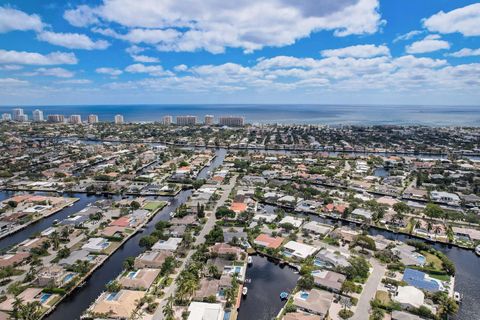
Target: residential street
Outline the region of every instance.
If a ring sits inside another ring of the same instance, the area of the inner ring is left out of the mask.
[[[213,209],[211,215],[209,215],[206,223],[197,238],[196,237],[195,246],[204,243],[205,237],[213,228],[216,222],[215,213],[217,209],[223,205],[228,198],[229,195],[235,185],[237,179],[237,175],[232,176],[228,185],[222,185],[223,193]],[[186,266],[192,255],[195,250],[190,250],[188,254],[174,275],[172,275],[173,280],[172,284],[164,289],[164,295],[161,299],[157,299],[157,302],[159,302],[159,306],[151,319],[158,320],[164,320],[163,309],[166,303],[166,299],[175,293],[177,286],[175,282],[176,278],[180,273]]]
[[[370,263],[372,264],[373,268],[372,272],[365,285],[357,305],[355,313],[351,320],[368,320],[369,316],[370,306],[370,302],[374,297],[381,280],[384,275],[386,271],[386,267],[380,264],[374,259],[370,259]]]

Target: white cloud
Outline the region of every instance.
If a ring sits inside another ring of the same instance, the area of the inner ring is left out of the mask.
[[[85,5],[79,5],[76,9],[66,10],[63,16],[71,25],[78,27],[83,27],[94,24],[99,22],[97,15],[93,9]]]
[[[17,51],[9,51],[0,49],[0,64],[16,64],[39,65],[49,65],[72,64],[76,64],[78,61],[76,57],[73,53],[55,52],[50,53],[46,55],[41,54],[33,52]]]
[[[87,35],[75,33],[58,33],[47,31],[45,31],[38,34],[37,37],[39,40],[47,42],[54,45],[61,46],[72,49],[97,50],[103,50],[109,47],[110,43],[104,40],[92,41]]]
[[[174,67],[175,72],[176,71],[179,72],[183,72],[187,70],[188,70],[188,66],[184,64],[181,64]]]
[[[478,49],[464,48],[460,50],[450,54],[448,54],[448,56],[457,57],[461,57],[476,56],[480,56],[480,48]]]
[[[21,80],[13,78],[0,78],[0,85],[5,86],[13,86],[24,85],[28,84],[28,81]]]
[[[84,84],[88,84],[92,83],[92,81],[88,79],[69,79],[71,80],[67,80],[57,81],[57,83],[68,84],[80,84],[80,85]]]
[[[20,65],[3,65],[5,66],[0,66],[0,70],[9,71],[13,71],[20,70],[24,67]]]
[[[36,31],[40,31],[44,26],[39,16],[35,14],[30,15],[22,11],[21,11],[7,7],[0,7],[0,33],[3,33],[16,30],[23,31],[31,30]]]
[[[410,45],[406,46],[406,52],[410,54],[423,53],[433,52],[444,49],[449,49],[450,47],[449,42],[440,39],[440,36],[436,35],[429,35],[421,40],[414,42]]]
[[[92,16],[107,22],[114,22],[130,29],[123,35],[111,29],[93,29],[99,32],[134,43],[157,44],[158,50],[171,51],[192,51],[203,49],[215,53],[223,52],[226,47],[237,47],[249,52],[268,46],[283,46],[293,44],[299,39],[307,37],[314,32],[325,30],[333,31],[336,36],[345,36],[355,34],[371,34],[377,32],[383,22],[379,13],[379,0],[334,0],[312,1],[280,0],[267,0],[254,2],[246,0],[232,1],[205,0],[200,2],[192,0],[181,1],[169,0],[162,1],[150,0],[139,0],[134,2],[123,0],[110,0],[97,7],[87,8],[79,8],[64,13],[77,25],[86,25],[97,24]]]
[[[325,57],[349,57],[366,58],[378,56],[386,56],[390,55],[390,51],[388,47],[384,45],[380,45],[378,46],[369,44],[367,45],[359,45],[351,46],[343,48],[323,50],[321,51],[321,55]]]
[[[49,76],[61,78],[70,78],[74,76],[74,73],[70,71],[63,68],[57,68],[39,68],[32,72],[25,73],[22,75],[27,76]]]
[[[414,30],[407,33],[396,37],[393,41],[393,43],[395,43],[399,41],[403,41],[412,39],[414,37],[423,33],[423,31],[418,30]]]
[[[410,55],[406,55],[408,56],[404,56],[394,59],[393,62],[394,64],[400,67],[413,69],[436,68],[448,65],[447,64],[447,61],[442,59],[435,59],[423,57],[417,57]]]
[[[135,62],[150,63],[157,63],[161,61],[158,58],[144,55],[131,55],[131,56]]]
[[[480,3],[476,3],[460,8],[456,9],[446,13],[441,11],[423,21],[424,26],[431,32],[437,32],[446,34],[458,32],[466,36],[480,36]]]
[[[133,73],[145,73],[149,74],[153,76],[164,76],[171,75],[173,74],[169,71],[164,70],[162,66],[158,65],[152,65],[148,66],[141,64],[134,64],[127,66],[125,69],[126,72]]]
[[[116,77],[122,74],[124,72],[118,69],[107,67],[96,68],[96,72],[100,74],[105,74],[109,75],[113,77]]]

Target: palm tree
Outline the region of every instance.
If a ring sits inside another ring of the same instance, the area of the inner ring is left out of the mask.
[[[210,277],[217,278],[219,276],[219,272],[218,268],[214,264],[210,264],[208,267],[208,273],[212,276]]]
[[[56,231],[54,231],[50,236],[50,238],[53,248],[55,251],[58,250],[58,249],[60,245],[60,236],[58,232]]]
[[[439,225],[435,225],[433,229],[433,230],[435,234],[435,239],[436,239],[438,234],[442,231],[442,227]]]
[[[167,298],[167,302],[163,310],[163,314],[165,318],[165,320],[174,320],[174,300],[173,296],[171,296]]]

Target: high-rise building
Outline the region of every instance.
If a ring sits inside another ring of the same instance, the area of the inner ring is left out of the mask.
[[[16,121],[24,121],[24,110],[21,108],[14,108],[13,111],[13,120]]]
[[[37,109],[32,112],[33,118],[32,116],[33,121],[38,122],[43,122],[44,120],[44,118],[43,111]]]
[[[2,116],[2,121],[11,121],[12,119],[12,117],[10,113],[3,113]]]
[[[76,115],[71,115],[69,121],[72,124],[80,124],[82,122],[81,117],[81,115],[74,114]]]
[[[122,124],[124,123],[124,119],[123,115],[117,114],[116,116],[115,114],[114,120],[115,124]]]
[[[176,119],[176,124],[184,126],[195,125],[197,121],[197,117],[195,116],[187,115],[185,116],[177,116]]]
[[[231,116],[221,116],[223,117],[219,117],[219,124],[223,126],[243,126],[245,121],[245,118],[243,117]]]
[[[90,114],[88,117],[88,123],[91,124],[98,123],[98,116],[94,114]]]
[[[173,121],[173,120],[172,116],[168,115],[164,116],[162,119],[162,123],[165,125],[171,125]]]
[[[204,124],[207,125],[213,125],[214,123],[214,116],[212,115],[205,115],[204,120]]]
[[[65,118],[64,115],[58,114],[47,115],[47,121],[53,123],[63,123],[65,122]]]

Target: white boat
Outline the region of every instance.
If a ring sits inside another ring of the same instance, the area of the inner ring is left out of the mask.
[[[250,266],[253,262],[253,260],[251,256],[248,256],[247,261]]]
[[[170,213],[170,217],[173,217],[171,218],[175,217],[176,213],[177,212],[173,211]]]
[[[243,295],[246,296],[248,292],[248,288],[247,287],[243,287],[242,292]]]
[[[460,303],[462,300],[462,296],[459,292],[455,291],[454,294],[454,300],[458,303]]]
[[[480,245],[478,245],[475,249],[476,254],[480,256]]]

